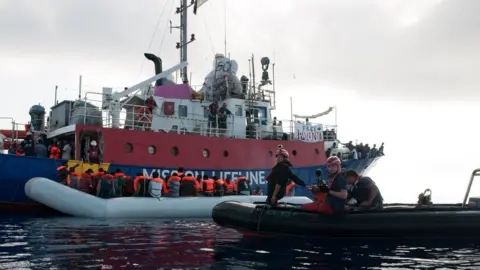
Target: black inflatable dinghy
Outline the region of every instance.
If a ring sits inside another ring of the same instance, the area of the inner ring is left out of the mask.
[[[464,207],[460,204],[442,205],[433,205],[426,207],[417,208],[413,205],[386,205],[383,210],[361,211],[354,211],[339,215],[326,215],[305,211],[294,205],[285,205],[281,207],[268,207],[264,205],[260,205],[228,201],[221,203],[214,207],[212,214],[213,220],[219,225],[234,228],[243,232],[252,232],[322,236],[355,237],[378,237],[406,236],[410,237],[425,236],[464,236],[471,237],[475,235],[480,235],[480,208]]]

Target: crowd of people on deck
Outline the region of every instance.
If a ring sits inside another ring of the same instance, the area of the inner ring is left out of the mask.
[[[258,187],[252,188],[251,184],[245,176],[240,176],[235,179],[228,178],[224,179],[220,179],[215,176],[199,175],[195,177],[190,173],[184,173],[184,168],[178,168],[178,171],[166,179],[162,179],[158,172],[153,172],[151,177],[144,176],[141,172],[134,177],[126,175],[118,168],[113,172],[107,172],[101,168],[95,173],[91,168],[82,173],[75,172],[78,165],[69,168],[66,161],[57,170],[58,182],[62,183],[70,187],[105,199],[117,197],[125,197],[129,196],[142,197],[180,197],[203,196],[244,195],[262,195],[262,190]]]
[[[27,132],[25,138],[20,142],[14,141],[8,150],[8,154],[12,155],[21,156],[40,157],[45,158],[60,159],[69,160],[73,159],[75,151],[73,142],[66,140],[60,141],[54,140],[50,145],[44,136],[34,140],[33,136],[31,132]]]
[[[367,144],[360,143],[354,145],[350,140],[347,144],[343,144],[349,151],[348,156],[341,155],[340,153],[332,154],[332,151],[338,147],[337,143],[333,143],[332,147],[328,148],[326,151],[326,157],[334,156],[338,156],[341,160],[352,160],[365,159],[377,157],[384,155],[384,145],[383,141],[378,149],[376,143],[371,147]]]
[[[305,204],[300,207],[304,210],[326,214],[340,214],[351,208],[352,201],[356,209],[381,209],[383,206],[383,198],[378,188],[372,178],[360,176],[355,170],[342,171],[342,160],[336,156],[332,156],[327,159],[328,182],[323,179],[321,170],[316,170],[317,180],[317,184],[310,186],[306,186],[305,182],[298,178],[291,170],[292,165],[289,160],[289,152],[280,145],[276,155],[277,164],[273,167],[268,179],[268,187],[267,204],[275,205],[287,194],[287,186],[290,180],[296,184],[310,190],[313,194],[315,202]]]

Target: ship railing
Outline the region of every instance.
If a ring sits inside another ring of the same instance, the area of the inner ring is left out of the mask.
[[[178,119],[178,124],[174,124],[172,128],[165,132],[185,133],[209,136],[262,139],[268,138],[281,139],[285,139],[284,133],[287,139],[292,140],[298,139],[297,122],[289,120],[278,120],[275,124],[271,119],[250,117],[249,118],[237,116],[233,114],[227,117],[227,129],[220,129],[218,115],[215,119],[215,127],[209,128],[209,114],[207,109],[203,114],[188,113],[179,117],[162,115],[159,107],[150,112],[148,107],[143,105],[123,104],[119,114],[111,113],[115,110],[104,105],[101,100],[97,100],[89,99],[84,101],[83,107],[73,109],[71,115],[71,124],[79,119],[83,119],[82,124],[88,124],[92,123],[107,128],[120,128],[138,130],[150,130],[152,122],[153,116],[170,120],[174,119]],[[336,138],[327,131],[336,130],[334,125],[322,125],[322,139],[325,141],[334,141]],[[245,125],[238,125],[243,128],[235,130],[234,128],[237,121],[242,121],[248,125],[249,122],[251,129],[247,130]],[[95,111],[93,106],[100,108],[98,113],[90,113]],[[312,122],[313,127],[318,124]]]

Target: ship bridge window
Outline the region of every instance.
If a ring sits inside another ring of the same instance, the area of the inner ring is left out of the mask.
[[[188,107],[185,105],[179,105],[178,108],[179,117],[187,117],[188,115]]]
[[[243,115],[243,110],[242,105],[235,105],[235,116],[240,117],[244,116]]]
[[[267,117],[266,108],[264,107],[254,107],[253,110],[253,114],[250,116],[254,119],[252,119],[252,123],[263,125],[267,125],[266,115]]]

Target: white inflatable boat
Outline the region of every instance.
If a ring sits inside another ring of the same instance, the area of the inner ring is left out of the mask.
[[[266,196],[234,196],[212,197],[190,197],[170,198],[164,197],[159,199],[155,198],[126,197],[107,199],[103,199],[71,188],[46,178],[38,178],[31,178],[25,185],[25,192],[28,197],[33,200],[65,214],[78,217],[99,218],[211,218],[213,207],[221,202],[228,201],[235,201],[249,203],[262,202],[266,202]],[[303,197],[286,197],[279,202],[298,204],[302,204],[312,202],[311,198]]]

